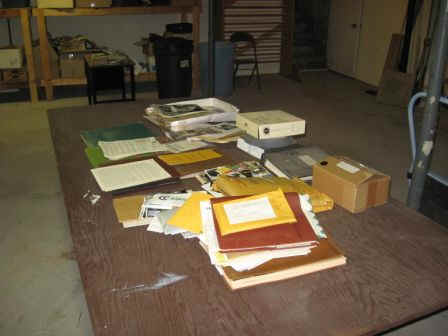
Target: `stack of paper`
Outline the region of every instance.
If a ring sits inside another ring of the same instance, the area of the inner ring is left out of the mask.
[[[312,180],[312,166],[325,160],[328,156],[328,154],[318,147],[314,146],[304,146],[306,147],[292,148],[278,152],[266,153],[263,158],[264,165],[276,175],[280,177],[284,177],[288,178],[297,177],[306,180]]]
[[[179,140],[183,139],[192,140],[201,140],[209,142],[218,143],[225,143],[237,140],[238,136],[243,133],[236,125],[234,121],[227,121],[229,122],[208,123],[194,124],[181,131],[176,132],[170,131],[165,131],[165,135],[169,138],[173,140]]]
[[[80,133],[81,138],[86,145],[85,152],[88,159],[93,168],[108,164],[110,163],[110,159],[106,158],[102,150],[99,146],[99,142],[111,142],[123,140],[129,140],[141,138],[147,138],[153,135],[151,131],[141,123],[134,123],[106,128],[102,128],[90,130],[85,130]]]
[[[246,230],[232,233],[228,233],[225,225],[220,222],[221,215],[217,211],[217,205],[239,200],[242,208],[246,208],[246,210],[232,208],[228,214],[235,226],[242,215],[251,221],[255,216],[264,217],[261,221],[263,224],[272,219],[272,213],[261,208],[266,209],[266,204],[261,205],[254,214],[253,204],[247,203],[246,198],[241,198],[232,200],[220,199],[213,199],[209,202],[201,202],[201,211],[204,233],[200,237],[202,246],[208,253],[212,262],[231,288],[236,289],[263,283],[281,280],[345,264],[345,258],[327,238],[311,210],[311,206],[305,196],[299,196],[295,193],[287,193],[286,198],[290,207],[294,211],[295,221],[287,223],[279,223],[261,228],[247,227],[248,223],[244,223]]]
[[[215,98],[202,99],[180,102],[164,105],[150,105],[145,111],[144,117],[156,125],[168,131],[178,132],[193,128],[197,125],[209,122],[214,122],[235,121],[236,115],[239,111],[236,107],[228,103]]]
[[[113,201],[119,219],[125,217],[125,204],[129,206],[128,212],[135,214],[136,204],[141,204],[139,217],[137,223],[149,225],[147,230],[167,235],[181,234],[185,238],[199,238],[199,243],[209,255],[211,264],[215,266],[226,282],[232,289],[236,289],[268,282],[277,281],[345,264],[346,259],[327,237],[314,214],[308,197],[293,192],[284,194],[281,190],[249,196],[215,198],[203,192],[163,193],[145,196],[131,196]]]
[[[175,226],[169,225],[168,221],[186,201],[191,196],[191,192],[186,192],[184,193],[159,193],[152,195],[146,196],[142,205],[140,213],[140,218],[150,218],[147,230],[150,231],[172,235],[187,231]]]

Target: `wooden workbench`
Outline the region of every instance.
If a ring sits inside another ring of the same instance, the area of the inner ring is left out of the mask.
[[[194,46],[193,59],[193,87],[198,87],[199,79],[199,62],[198,53],[200,17],[200,2],[194,2],[189,6],[165,6],[143,7],[121,7],[99,8],[86,8],[56,9],[34,8],[31,15],[36,16],[40,42],[41,63],[43,76],[42,84],[45,88],[46,97],[50,100],[53,99],[53,87],[60,85],[75,85],[86,84],[86,78],[52,78],[51,73],[50,64],[49,43],[47,33],[46,17],[89,16],[131,15],[151,15],[180,13],[182,22],[186,22],[188,14],[191,14],[191,21],[193,25],[193,42]],[[149,80],[156,81],[155,73],[145,73],[137,76],[137,80]]]
[[[35,67],[32,49],[32,35],[30,25],[30,8],[13,8],[11,9],[0,9],[0,18],[7,18],[20,17],[21,23],[22,34],[27,65],[27,70],[28,86],[25,82],[21,83],[0,83],[0,87],[5,89],[14,88],[18,88],[29,87],[30,95],[32,102],[38,102],[38,93],[36,79]]]
[[[91,173],[80,136],[81,130],[113,126],[142,120],[143,111],[151,102],[123,103],[64,109],[49,111],[49,120],[72,237],[95,335],[255,335],[259,336],[282,335],[373,335],[448,307],[448,230],[392,199],[388,204],[354,215],[339,207],[331,211],[318,214],[318,219],[347,257],[347,265],[292,279],[232,292],[226,285],[196,240],[188,240],[175,236],[166,236],[146,231],[145,227],[123,229],[114,214],[111,195],[100,191]],[[155,290],[147,289],[161,277],[163,272],[187,276],[183,281]],[[197,186],[197,181],[190,179],[181,184],[164,188],[173,190]],[[102,196],[95,206],[82,197],[88,191]],[[232,154],[244,155],[235,148],[230,148]],[[241,98],[241,108],[248,104]]]

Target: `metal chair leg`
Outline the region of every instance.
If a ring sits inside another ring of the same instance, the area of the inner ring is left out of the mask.
[[[253,76],[255,72],[256,66],[256,65],[255,63],[252,69],[251,73],[248,80],[248,86],[249,86],[252,80]]]
[[[261,92],[261,83],[259,70],[258,63],[257,61],[255,67],[256,67],[257,81],[258,88]]]
[[[239,66],[237,63],[234,68],[233,74],[233,78],[234,88],[236,88],[236,74],[238,70]]]

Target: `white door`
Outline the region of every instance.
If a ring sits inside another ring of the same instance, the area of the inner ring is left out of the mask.
[[[334,71],[351,77],[355,77],[356,73],[361,27],[361,21],[363,5],[363,0],[331,0],[327,52],[327,56],[328,68]]]

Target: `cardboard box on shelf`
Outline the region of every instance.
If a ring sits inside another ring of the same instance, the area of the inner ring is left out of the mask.
[[[2,73],[2,80],[5,82],[26,82],[27,80],[27,73],[25,68],[22,68],[18,69],[13,69],[3,70]]]
[[[23,56],[22,49],[18,48],[10,47],[2,47],[4,48],[0,48],[0,69],[19,69],[22,67],[23,63]]]
[[[313,165],[313,179],[312,186],[333,198],[335,203],[353,213],[362,212],[368,208],[380,205],[386,203],[389,197],[390,181],[390,177],[369,167],[367,167],[355,161],[345,157],[337,157],[329,156],[319,164]]]
[[[61,78],[81,78],[85,77],[84,62],[84,54],[68,54],[66,55],[61,55],[60,60]]]
[[[74,6],[74,0],[37,0],[37,7],[40,8],[73,8]]]
[[[76,0],[76,7],[85,8],[94,8],[107,7],[111,7],[112,3],[112,0]]]
[[[50,47],[49,49],[51,74],[52,78],[58,78],[60,77],[59,70],[59,57],[54,49],[55,48]],[[33,48],[33,56],[34,60],[35,68],[36,79],[42,79],[43,77],[42,73],[43,73],[42,69],[40,53],[40,46],[36,46],[34,47]]]

